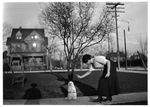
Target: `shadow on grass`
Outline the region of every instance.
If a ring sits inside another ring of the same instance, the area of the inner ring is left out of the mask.
[[[62,86],[60,88],[63,93],[66,98],[68,93],[67,90],[67,89]]]
[[[77,86],[84,96],[92,96],[97,94],[97,90],[93,87],[84,83],[78,81],[74,81],[75,85]]]
[[[82,95],[85,96],[90,96],[98,94],[97,93],[96,89],[91,86],[86,84],[79,81],[73,80],[75,81],[73,81],[76,87],[78,87],[79,91],[77,89],[78,96]],[[60,81],[64,81],[65,83],[64,84],[60,86],[60,88],[66,98],[67,96],[67,92],[68,94],[67,89],[68,79],[65,78],[59,74],[52,74],[55,75],[58,79],[56,80]]]

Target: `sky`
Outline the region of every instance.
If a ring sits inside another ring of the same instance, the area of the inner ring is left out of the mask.
[[[119,44],[120,50],[123,50],[124,48],[124,37],[123,30],[127,31],[126,32],[127,48],[127,50],[131,53],[133,53],[139,50],[139,39],[141,38],[146,39],[146,38],[148,35],[148,2],[121,2],[125,4],[122,7],[126,8],[121,10],[126,12],[124,13],[119,13],[118,22],[118,26]],[[38,24],[38,16],[39,16],[42,4],[43,3],[33,2],[3,2],[3,22],[7,22],[11,24],[13,27],[14,28],[19,28],[19,26],[22,26],[24,28],[33,28],[37,26]],[[98,2],[97,5],[97,13],[105,4],[105,2]],[[114,35],[113,35],[115,40],[116,40],[116,36]],[[130,31],[128,31],[128,27],[130,27]]]

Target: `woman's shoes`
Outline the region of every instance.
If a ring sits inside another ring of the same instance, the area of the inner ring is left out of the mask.
[[[98,97],[97,99],[92,102],[97,102],[101,103],[102,102],[102,98],[100,98]]]
[[[106,99],[102,99],[102,97],[98,97],[97,99],[92,102],[97,102],[101,103],[103,101],[112,101],[112,97],[107,97]]]
[[[105,99],[102,100],[104,101],[112,101],[112,97],[108,97]]]

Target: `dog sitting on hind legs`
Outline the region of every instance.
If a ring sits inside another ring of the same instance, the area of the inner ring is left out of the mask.
[[[77,94],[76,89],[73,82],[71,80],[68,84],[68,88],[67,92],[68,90],[68,94],[66,98],[66,99],[73,100],[77,99]]]

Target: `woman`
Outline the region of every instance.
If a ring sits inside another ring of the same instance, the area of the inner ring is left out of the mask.
[[[78,76],[76,77],[80,79],[85,77],[91,74],[91,73],[94,69],[97,62],[98,63],[102,65],[104,65],[104,69],[102,74],[99,80],[98,85],[97,91],[98,93],[98,98],[95,100],[93,101],[96,102],[107,101],[107,100],[111,101],[112,100],[112,96],[115,95],[119,94],[120,92],[118,81],[116,70],[116,66],[114,62],[105,58],[104,56],[92,56],[88,54],[85,54],[82,58],[82,62],[88,65],[89,69],[88,72],[87,72],[81,76],[80,75],[76,75]],[[102,95],[103,96],[107,97],[104,99],[102,99]]]

